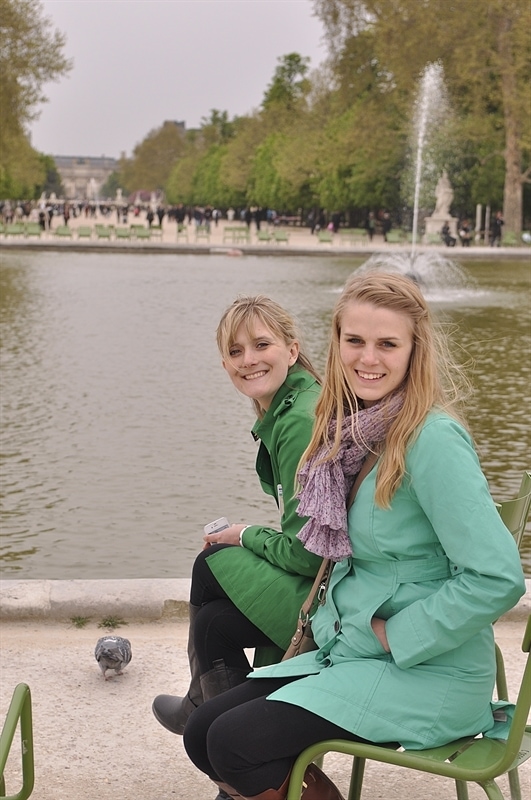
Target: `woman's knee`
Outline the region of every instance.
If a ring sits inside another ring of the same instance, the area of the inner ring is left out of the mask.
[[[218,551],[232,545],[219,544],[202,551],[197,555],[192,568],[192,572],[190,601],[193,605],[200,606],[207,602],[218,597],[226,597],[226,594],[218,583],[211,570],[207,559]]]

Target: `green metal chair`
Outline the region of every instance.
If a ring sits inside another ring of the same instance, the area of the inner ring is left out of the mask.
[[[531,505],[531,471],[526,470],[523,474],[520,488],[517,497],[513,500],[506,501],[496,505],[503,521],[513,536],[519,549],[520,549]]]
[[[34,786],[34,759],[32,717],[31,694],[29,688],[25,683],[16,685],[0,737],[0,798],[6,798],[6,800],[26,800],[31,796]],[[6,796],[4,773],[5,767],[19,720],[20,720],[20,728],[22,763],[22,787],[17,794]]]
[[[92,236],[92,226],[80,226],[77,230],[77,235],[78,239],[86,238],[91,240]]]
[[[148,228],[138,226],[135,230],[135,237],[137,241],[143,239],[150,240],[151,238],[151,230]]]
[[[72,238],[72,230],[66,225],[60,225],[54,230],[54,235],[59,238]]]
[[[181,223],[177,223],[177,241],[178,243],[180,239],[184,239],[187,243],[188,241],[188,231],[187,226]]]
[[[197,225],[195,228],[195,242],[197,242],[201,239],[204,239],[208,242],[210,242],[210,230],[208,226],[204,225]]]
[[[526,470],[523,474],[521,483],[516,499],[510,500],[496,504],[502,520],[513,536],[520,551],[531,505],[531,471]],[[499,700],[508,700],[509,698],[503,654],[496,643],[496,692]],[[517,768],[508,772],[512,800],[520,800],[521,793]]]
[[[360,800],[362,788],[365,763],[367,759],[427,773],[455,779],[458,800],[468,800],[467,782],[475,782],[483,789],[489,800],[504,800],[503,795],[494,779],[514,769],[531,756],[531,726],[526,725],[531,704],[531,615],[527,622],[522,648],[528,655],[508,739],[504,741],[482,738],[463,738],[434,749],[411,751],[399,751],[376,745],[338,740],[323,741],[307,748],[296,760],[291,775],[287,800],[300,800],[305,770],[310,763],[327,752],[345,753],[354,757],[348,800]]]
[[[274,233],[274,240],[276,244],[282,243],[286,243],[286,246],[289,242],[289,233],[285,231],[281,230],[275,230]]]

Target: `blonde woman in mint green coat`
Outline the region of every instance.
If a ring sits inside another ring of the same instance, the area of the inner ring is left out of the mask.
[[[365,272],[352,276],[335,307],[324,386],[317,407],[313,438],[302,461],[299,513],[310,518],[298,535],[311,552],[331,558],[335,564],[325,602],[314,615],[313,630],[318,650],[253,672],[246,683],[205,704],[190,719],[184,734],[184,745],[193,762],[231,797],[284,800],[292,762],[305,747],[324,739],[342,738],[394,744],[414,749],[431,748],[462,736],[503,735],[495,723],[491,703],[495,677],[493,622],[516,603],[526,589],[516,544],[498,516],[471,440],[456,411],[458,372],[437,334],[418,284],[406,277],[378,272]],[[338,791],[313,764],[309,769],[304,800],[340,800]],[[356,496],[347,514],[348,501]]]

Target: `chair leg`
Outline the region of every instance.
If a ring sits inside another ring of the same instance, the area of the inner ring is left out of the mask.
[[[514,768],[508,772],[508,776],[510,789],[510,796],[511,800],[522,800],[518,769]]]
[[[348,798],[348,800],[360,800],[363,782],[366,759],[358,756],[354,756]]]
[[[467,782],[458,780],[455,781],[456,787],[456,794],[457,800],[469,800],[469,796]]]
[[[503,795],[499,787],[494,780],[478,783],[483,789],[487,795],[490,800],[504,800]]]

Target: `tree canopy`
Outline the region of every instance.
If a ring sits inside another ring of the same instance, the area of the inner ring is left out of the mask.
[[[50,20],[43,15],[42,4],[36,0],[0,0],[0,105],[2,112],[0,119],[0,194],[15,196],[27,187],[33,189],[34,184],[45,180],[45,169],[29,142],[27,134],[27,124],[38,115],[37,106],[46,100],[43,91],[44,83],[58,79],[69,71],[71,64],[63,54],[65,39],[61,33],[53,29]]]

